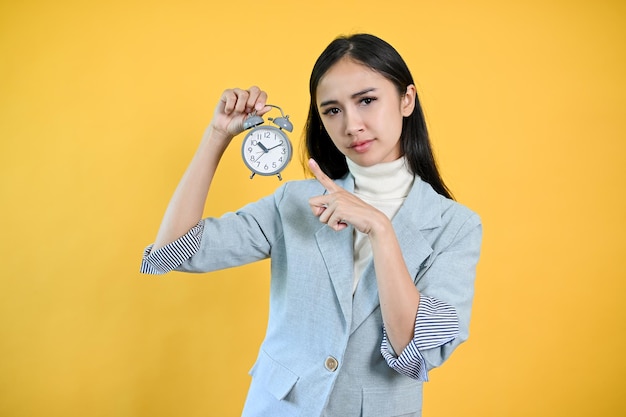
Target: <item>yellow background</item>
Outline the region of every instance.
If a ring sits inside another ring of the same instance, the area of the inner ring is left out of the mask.
[[[482,214],[485,234],[470,338],[441,369],[432,371],[425,389],[424,416],[624,416],[625,293],[626,173],[626,7],[623,2],[558,0],[390,1],[233,2],[116,0],[106,1],[3,1],[0,5],[0,277],[0,416],[238,416],[249,384],[248,372],[263,336],[267,316],[268,262],[208,275],[141,276],[137,271],[144,246],[153,240],[166,204],[196,146],[223,88],[260,84],[292,118],[297,148],[306,115],[308,76],[316,56],[337,34],[367,31],[385,38],[403,54],[416,78],[442,171],[458,200]],[[279,183],[274,177],[258,177],[250,181],[236,145],[229,150],[218,173],[207,214],[216,215],[272,192]],[[304,177],[296,157],[284,176],[290,180]]]

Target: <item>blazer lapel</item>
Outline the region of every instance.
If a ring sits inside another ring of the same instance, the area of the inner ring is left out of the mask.
[[[353,229],[350,227],[338,232],[325,225],[321,225],[320,229],[315,234],[316,241],[333,285],[334,290],[344,316],[346,325],[349,327],[352,319],[352,290],[354,270],[353,241]],[[354,182],[351,176],[350,175],[340,180],[336,180],[336,183],[348,191],[353,193],[354,187]]]
[[[414,184],[403,205],[392,221],[409,274],[415,278],[424,262],[432,252],[431,246],[424,238],[421,231],[439,227],[441,223],[441,204],[438,194],[426,183],[416,176]],[[360,280],[354,295],[352,317],[351,334],[355,331],[379,305],[377,285],[373,261],[370,261]]]

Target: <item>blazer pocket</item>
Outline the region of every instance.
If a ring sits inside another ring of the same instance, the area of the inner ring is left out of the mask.
[[[265,388],[278,400],[283,400],[289,393],[298,381],[299,377],[290,370],[272,358],[263,350],[261,350],[256,362],[249,373],[253,378],[256,383]]]
[[[411,385],[402,387],[395,387],[392,389],[370,388],[363,388],[363,417],[397,417],[404,416],[409,417],[414,416],[416,417],[421,415],[421,405],[422,397],[419,385]]]

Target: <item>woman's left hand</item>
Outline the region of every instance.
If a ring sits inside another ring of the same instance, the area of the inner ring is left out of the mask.
[[[387,217],[380,211],[338,185],[323,172],[315,160],[310,159],[308,165],[315,177],[328,192],[328,193],[318,196],[309,199],[309,204],[314,215],[318,217],[321,222],[326,224],[337,231],[343,230],[350,224],[359,231],[369,235],[380,222],[388,221]]]

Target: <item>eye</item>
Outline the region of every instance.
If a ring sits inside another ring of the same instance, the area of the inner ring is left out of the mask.
[[[324,110],[322,114],[325,115],[335,115],[339,113],[341,111],[337,108],[335,107],[333,108],[328,108]]]
[[[363,97],[362,99],[361,97],[360,103],[365,106],[369,105],[374,101],[377,99],[373,97]]]

